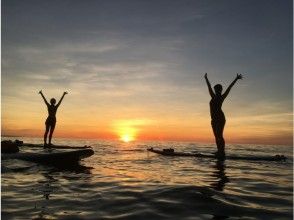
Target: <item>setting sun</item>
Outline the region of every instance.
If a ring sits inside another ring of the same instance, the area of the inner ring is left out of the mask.
[[[133,138],[132,136],[128,134],[125,134],[121,136],[120,140],[122,140],[124,142],[129,142],[134,140],[134,136]]]
[[[136,135],[138,131],[138,129],[133,125],[132,120],[119,120],[114,123],[114,129],[118,136],[121,141],[125,142],[129,142],[135,140]]]

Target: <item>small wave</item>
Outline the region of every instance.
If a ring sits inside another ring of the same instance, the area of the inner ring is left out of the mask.
[[[30,164],[17,160],[2,160],[2,219],[188,219],[288,219],[292,219],[292,210],[293,170],[291,161],[275,163],[269,162],[255,162],[227,160],[221,165],[215,159],[175,158],[169,158],[147,153],[146,148],[150,145],[156,147],[167,148],[172,145],[177,150],[183,152],[189,152],[197,150],[199,152],[215,152],[215,146],[209,145],[177,143],[131,144],[104,142],[93,142],[94,155],[82,161],[78,167],[60,168],[34,164]],[[239,145],[238,148],[228,147],[228,154],[243,155],[251,155],[255,147]],[[265,148],[269,155],[279,154],[291,155],[292,150],[276,148]],[[82,146],[89,142],[76,141],[75,146]],[[12,171],[16,167],[16,172]]]
[[[138,148],[136,149],[123,149],[119,151],[133,152],[145,152],[146,150],[147,149]]]

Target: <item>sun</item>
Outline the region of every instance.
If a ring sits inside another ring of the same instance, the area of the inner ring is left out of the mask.
[[[134,140],[134,137],[130,136],[132,135],[127,134],[123,134],[120,138],[122,141],[127,143]]]
[[[140,131],[142,128],[142,126],[146,124],[145,120],[133,119],[129,119],[127,120],[117,120],[113,122],[113,131],[116,133],[119,140],[124,142],[126,143],[131,142],[137,140],[138,135]]]

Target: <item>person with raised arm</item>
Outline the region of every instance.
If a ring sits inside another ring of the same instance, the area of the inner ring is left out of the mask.
[[[46,127],[44,135],[44,148],[49,147],[52,145],[51,141],[53,133],[55,128],[56,122],[56,114],[57,110],[63,99],[66,94],[69,94],[66,92],[65,91],[56,106],[55,104],[56,102],[57,101],[53,98],[51,99],[49,104],[42,92],[42,90],[40,90],[39,93],[42,97],[47,107],[48,112],[48,116],[45,123]],[[47,145],[47,136],[49,132],[49,140]]]
[[[216,156],[220,158],[224,158],[225,156],[225,141],[223,137],[223,132],[226,121],[225,115],[224,114],[222,110],[222,106],[223,102],[228,95],[231,89],[237,81],[243,78],[243,76],[242,75],[237,73],[237,76],[229,86],[226,91],[222,94],[222,85],[218,84],[214,86],[214,92],[212,89],[206,73],[205,74],[205,78],[211,98],[210,103],[210,107],[211,123],[213,132],[215,137],[217,148]]]

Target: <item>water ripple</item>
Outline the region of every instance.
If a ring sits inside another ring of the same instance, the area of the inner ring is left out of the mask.
[[[212,159],[178,158],[168,158],[145,152],[150,143],[133,143],[129,146],[117,142],[71,141],[72,145],[93,145],[96,154],[83,161],[79,166],[70,168],[50,167],[16,160],[12,161],[2,161],[2,219],[188,219],[292,219],[293,207],[292,158],[284,163],[236,161],[226,161],[221,163]],[[154,143],[150,145],[160,147],[175,146],[178,150],[190,152],[196,149],[201,152],[214,152],[213,146],[189,143]],[[291,156],[292,148],[287,148],[259,146],[259,150],[254,152],[262,154],[265,148],[268,155],[279,153]],[[236,145],[231,145],[229,150],[245,155],[250,154],[254,146]]]

